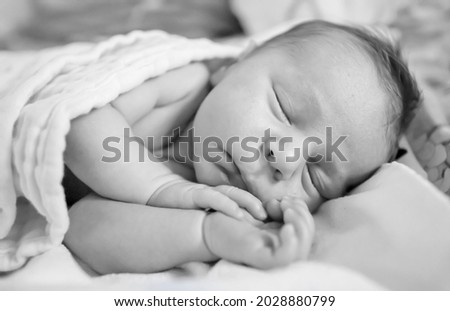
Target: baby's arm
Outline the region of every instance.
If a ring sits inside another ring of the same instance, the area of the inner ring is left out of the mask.
[[[70,227],[65,237],[65,243],[72,252],[99,273],[116,273],[123,272],[146,273],[162,271],[192,261],[210,262],[222,258],[260,268],[270,268],[287,264],[297,259],[304,259],[308,256],[314,233],[314,225],[311,215],[301,200],[286,198],[281,203],[284,215],[285,225],[270,228],[270,226],[258,227],[245,221],[236,220],[219,212],[208,214],[201,210],[186,210],[162,208],[114,201],[102,198],[92,194],[77,202],[70,210]]]
[[[72,122],[72,127],[67,137],[67,146],[65,154],[65,162],[73,173],[99,195],[120,201],[164,207],[187,208],[212,208],[236,217],[243,217],[239,206],[246,208],[256,217],[262,219],[266,217],[259,200],[241,190],[226,186],[210,187],[189,182],[171,171],[164,162],[160,162],[146,147],[146,138],[143,142],[130,141],[130,137],[135,137],[135,131],[140,132],[137,138],[150,134],[154,137],[160,137],[164,134],[169,134],[170,130],[186,121],[186,115],[193,114],[197,107],[197,98],[204,90],[208,80],[208,71],[203,65],[194,64],[173,71],[155,79],[147,81],[144,85],[126,94],[110,105],[105,106],[77,119]],[[112,160],[105,149],[111,149],[106,141],[114,142],[115,153],[118,159]],[[128,130],[128,135],[123,131]]]
[[[92,194],[79,201],[69,210],[70,222],[70,227],[65,237],[65,243],[69,249],[96,271],[100,273],[118,273],[122,272],[141,273],[148,273],[162,271],[192,261],[210,262],[219,259],[207,249],[203,241],[202,227],[206,212],[201,210],[188,210],[161,208],[108,200]]]
[[[179,115],[192,115],[196,108],[195,97],[201,93],[207,84],[208,74],[206,69],[200,64],[194,64],[170,72],[160,77],[147,81],[142,85],[123,95],[114,102],[91,112],[72,121],[70,131],[67,136],[67,145],[65,153],[65,161],[67,165],[75,175],[97,193],[108,198],[130,202],[145,204],[149,198],[159,186],[167,181],[179,179],[144,147],[146,135],[159,137],[179,125],[181,121]],[[139,138],[143,138],[144,144],[136,142]],[[161,111],[165,114],[161,123]],[[157,118],[152,120],[156,110]],[[130,136],[124,135],[127,130]],[[111,159],[114,155],[118,159]]]

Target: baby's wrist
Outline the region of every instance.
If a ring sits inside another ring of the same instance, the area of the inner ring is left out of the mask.
[[[213,250],[213,241],[211,235],[212,230],[211,225],[212,219],[216,213],[212,212],[205,212],[203,216],[202,223],[202,237],[205,248],[211,258],[216,258],[210,261],[219,259],[219,255],[218,257]]]
[[[146,203],[146,205],[162,207],[171,207],[170,201],[174,198],[172,191],[168,191],[171,187],[177,184],[184,182],[185,180],[179,176],[174,174],[170,175],[162,176],[156,179],[153,184],[150,193],[150,195]],[[169,195],[168,192],[172,192]]]

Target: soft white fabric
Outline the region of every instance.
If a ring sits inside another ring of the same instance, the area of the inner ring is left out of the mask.
[[[220,45],[204,39],[191,40],[157,31],[149,32],[136,31],[124,36],[116,36],[98,44],[82,43],[36,52],[21,53],[13,52],[0,52],[0,112],[2,119],[0,126],[0,216],[0,272],[20,268],[28,258],[41,253],[61,243],[69,224],[63,189],[61,185],[63,174],[63,153],[65,146],[65,138],[70,126],[70,120],[114,100],[119,95],[137,86],[147,79],[162,74],[171,69],[199,60],[226,57],[236,57],[240,52],[239,48]],[[28,200],[15,201],[19,195],[25,196]]]
[[[187,264],[182,267],[158,273],[146,274],[131,274],[125,273],[100,276],[91,276],[81,268],[64,245],[60,245],[45,253],[31,259],[26,266],[0,279],[0,290],[384,290],[385,288],[361,274],[350,269],[333,265],[316,262],[299,262],[286,267],[269,271],[262,271],[224,261],[219,262],[211,268],[208,264],[195,262]]]
[[[450,290],[450,199],[427,180],[402,163],[386,164],[370,179],[356,188],[348,196],[325,202],[315,216],[316,230],[316,242],[311,255],[311,259],[336,265],[345,266],[361,273],[390,289],[405,290]]]

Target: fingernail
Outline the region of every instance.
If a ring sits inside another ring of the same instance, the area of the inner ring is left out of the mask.
[[[260,217],[264,219],[268,217],[268,216],[267,212],[263,209],[261,209],[259,213],[260,216],[262,216]]]
[[[267,214],[265,208],[261,205],[263,204],[258,204],[256,208],[256,211],[258,215],[259,216],[263,218],[267,217]]]

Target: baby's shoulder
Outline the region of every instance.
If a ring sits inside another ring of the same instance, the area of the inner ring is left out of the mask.
[[[192,93],[198,93],[199,89],[204,89],[209,83],[210,74],[206,65],[202,63],[191,63],[191,64],[174,69],[159,77],[154,81],[157,85],[160,94],[165,97],[160,100],[163,102],[174,102]]]

